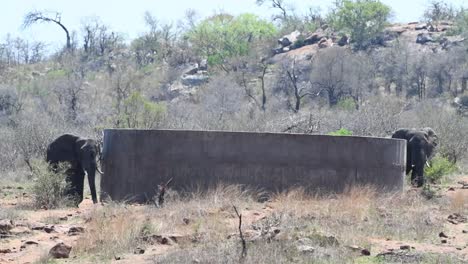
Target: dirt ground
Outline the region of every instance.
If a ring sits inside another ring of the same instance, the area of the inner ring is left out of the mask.
[[[73,247],[68,259],[53,260],[53,263],[148,263],[185,262],[187,254],[193,254],[191,263],[210,263],[209,259],[216,261],[216,252],[207,258],[192,252],[199,250],[210,251],[209,245],[220,245],[227,241],[240,248],[240,240],[238,231],[239,219],[231,209],[233,204],[237,204],[242,215],[242,231],[251,255],[258,242],[285,241],[289,245],[302,243],[301,234],[310,229],[323,231],[334,236],[320,236],[320,243],[315,242],[310,245],[298,245],[294,252],[303,257],[292,257],[284,262],[307,262],[307,252],[313,255],[325,248],[323,241],[331,241],[332,252],[327,263],[334,263],[333,252],[354,254],[345,260],[351,263],[426,263],[419,258],[410,259],[419,254],[435,256],[428,263],[446,263],[439,257],[450,255],[454,263],[468,263],[468,223],[466,213],[468,209],[468,189],[462,182],[468,183],[468,176],[460,176],[452,184],[432,187],[439,190],[436,198],[409,205],[398,212],[388,208],[392,203],[376,205],[362,195],[350,195],[351,204],[347,204],[339,199],[332,199],[328,202],[305,199],[299,196],[287,195],[279,196],[266,202],[217,201],[228,194],[221,192],[197,203],[191,202],[167,204],[165,208],[156,208],[152,205],[93,205],[89,197],[82,202],[79,207],[53,210],[36,210],[29,208],[31,194],[19,186],[1,186],[0,199],[3,221],[12,219],[11,228],[0,236],[0,263],[50,263],[49,250],[58,243],[63,242]],[[410,226],[413,230],[402,229],[406,221],[413,221],[410,214],[409,218],[399,217],[396,212],[406,214],[408,210],[417,210],[424,206],[414,218],[424,212],[424,222]],[[356,228],[338,230],[334,225],[338,214],[340,228],[350,224]],[[431,233],[411,238],[413,233],[417,236],[426,226],[431,226]],[[408,198],[421,190],[408,188],[404,191]],[[128,231],[139,224],[137,234]],[[315,239],[308,232],[307,241]],[[131,241],[117,248],[115,244]],[[344,208],[342,212],[336,212],[336,208]],[[377,230],[388,227],[388,231]],[[376,231],[365,230],[375,227]],[[372,206],[363,208],[371,202]],[[178,258],[181,253],[186,256]]]

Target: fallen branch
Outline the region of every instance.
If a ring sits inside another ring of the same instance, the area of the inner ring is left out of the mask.
[[[243,235],[242,230],[242,215],[240,214],[239,213],[236,207],[233,204],[233,207],[237,216],[239,219],[239,225],[238,227],[241,241],[242,247],[241,260],[245,258],[247,254],[247,251],[246,242]]]
[[[172,178],[170,179],[169,179],[167,183],[163,183],[159,185],[158,186],[158,192],[159,190],[158,199],[158,207],[163,207],[164,203],[164,196],[168,186],[172,181],[174,179]]]

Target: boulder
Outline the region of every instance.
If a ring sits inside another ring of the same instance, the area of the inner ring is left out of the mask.
[[[49,254],[50,257],[58,259],[59,258],[69,258],[69,257],[72,247],[62,242],[55,245],[55,246],[50,249]]]
[[[199,64],[198,67],[199,70],[206,71],[208,70],[208,64],[207,59],[202,59]]]
[[[311,254],[314,253],[315,249],[314,247],[305,245],[299,245],[298,247],[297,245],[297,250],[301,253],[307,254]]]
[[[320,29],[318,30],[309,36],[304,39],[304,44],[307,45],[312,45],[317,43],[322,39],[325,37],[324,31]]]
[[[284,47],[288,46],[292,44],[297,41],[298,37],[302,34],[297,30],[289,34],[282,37],[283,38],[278,39],[278,43]]]
[[[415,30],[426,30],[428,28],[428,24],[426,23],[423,23],[419,24],[415,26]]]
[[[323,38],[318,44],[318,47],[321,49],[331,47],[333,44],[332,40]]]
[[[207,75],[203,74],[195,74],[193,75],[184,75],[181,77],[181,81],[183,85],[188,86],[199,86],[207,82],[209,78]]]
[[[429,42],[433,42],[433,38],[432,38],[431,34],[427,33],[421,33],[417,35],[416,43],[424,45],[425,44]]]
[[[337,44],[340,46],[344,46],[349,44],[349,40],[348,36],[344,35],[342,36],[340,36],[342,37],[338,39]]]

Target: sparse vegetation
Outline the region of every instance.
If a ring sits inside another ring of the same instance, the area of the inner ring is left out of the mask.
[[[55,173],[46,161],[38,160],[34,160],[32,164],[33,182],[32,191],[34,198],[34,203],[36,208],[40,208],[51,209],[66,206],[70,202],[68,197],[65,194],[67,188],[69,188],[65,180],[66,178],[66,172],[70,166],[64,163],[60,163]]]
[[[0,191],[1,250],[15,248],[12,255],[0,256],[0,262],[13,257],[13,262],[31,262],[19,259],[62,239],[74,246],[69,263],[108,262],[120,260],[151,263],[239,263],[242,249],[239,240],[238,219],[233,206],[242,214],[242,230],[248,250],[242,263],[465,263],[467,253],[465,235],[468,199],[458,180],[465,178],[468,161],[468,98],[468,41],[468,13],[466,7],[452,6],[444,1],[430,1],[420,24],[389,24],[391,8],[377,0],[338,0],[330,11],[314,8],[297,10],[289,0],[256,0],[257,5],[272,7],[273,17],[267,20],[251,13],[231,14],[219,11],[202,18],[192,9],[177,23],[160,21],[148,11],[143,16],[147,30],[134,39],[129,39],[98,18],[87,19],[77,28],[58,12],[33,11],[25,14],[23,25],[33,31],[40,28],[33,25],[44,22],[52,27],[60,26],[64,35],[62,48],[52,50],[49,43],[36,42],[6,35],[0,41]],[[220,185],[210,190],[189,193],[166,190],[164,207],[111,202],[104,205],[90,205],[88,198],[77,208],[66,208],[70,201],[64,196],[67,165],[62,164],[54,174],[44,161],[47,145],[58,135],[69,132],[92,138],[100,138],[102,129],[107,127],[152,129],[156,128],[321,134],[337,136],[364,136],[389,137],[397,128],[433,127],[440,141],[430,167],[424,169],[429,183],[420,189],[405,187],[401,193],[382,194],[369,187],[355,186],[340,194],[314,196],[301,188],[270,194],[240,186]],[[18,254],[18,245],[30,238],[40,243],[40,247],[24,247],[25,254]],[[42,252],[36,254],[37,263],[61,263]],[[85,228],[77,232],[68,232],[71,225]],[[408,243],[409,249],[399,249]]]

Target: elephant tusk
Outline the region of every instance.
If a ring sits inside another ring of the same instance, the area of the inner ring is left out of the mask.
[[[431,167],[428,161],[426,161],[427,168],[428,166],[430,168]]]
[[[100,173],[101,175],[105,174],[98,168],[95,169],[99,172],[97,173]]]

